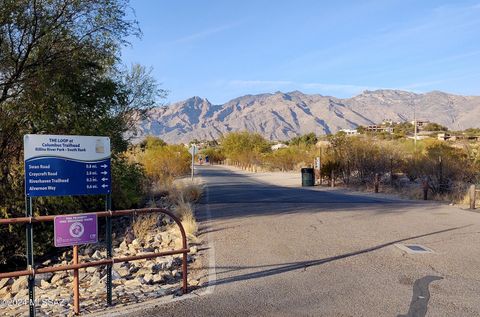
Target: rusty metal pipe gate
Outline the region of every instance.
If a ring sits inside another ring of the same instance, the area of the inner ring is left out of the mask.
[[[74,245],[74,264],[51,267],[47,267],[35,269],[31,268],[30,269],[10,272],[0,273],[0,279],[24,276],[36,276],[34,274],[49,273],[72,270],[74,271],[74,278],[78,273],[78,269],[105,265],[109,266],[113,266],[113,264],[138,260],[147,259],[178,254],[183,254],[182,261],[182,290],[185,295],[188,291],[187,286],[187,255],[189,251],[185,231],[181,222],[177,217],[167,210],[160,208],[147,208],[143,209],[137,209],[95,212],[89,214],[95,214],[99,217],[110,217],[132,215],[160,212],[167,215],[175,221],[179,228],[182,236],[182,249],[166,251],[162,252],[150,253],[119,258],[111,258],[102,260],[80,263],[75,263],[78,261],[78,247]],[[53,221],[55,216],[36,216],[34,217],[25,217],[0,219],[0,225],[21,224]],[[77,315],[80,311],[79,306],[78,278],[74,279],[73,283],[74,297],[74,311]],[[68,214],[67,216],[73,216],[76,214]],[[77,261],[75,259],[77,256]]]

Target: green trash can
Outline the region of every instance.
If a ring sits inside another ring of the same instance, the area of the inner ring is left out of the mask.
[[[302,181],[302,185],[303,187],[308,186],[314,186],[315,184],[315,179],[314,168],[303,168],[301,169]]]

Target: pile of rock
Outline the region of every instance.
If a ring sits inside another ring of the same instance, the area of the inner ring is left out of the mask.
[[[182,255],[177,255],[115,264],[112,271],[113,295],[113,301],[116,306],[120,305],[138,302],[146,299],[169,295],[175,296],[181,294],[181,264]],[[72,287],[73,271],[41,274],[35,276],[35,294],[39,315],[73,315],[73,292]],[[137,239],[127,230],[126,234],[113,240],[114,252],[114,257],[120,257],[178,249],[182,248],[182,240],[178,229],[174,225],[156,229],[143,240]],[[79,274],[80,284],[80,300],[82,312],[90,312],[106,308],[106,266],[81,269]],[[8,315],[17,316],[25,315],[28,311],[28,299],[27,276],[14,279],[0,279],[0,296],[3,300],[0,304],[0,310]],[[98,244],[79,248],[79,262],[83,262],[106,259],[106,251],[104,245]],[[50,260],[44,262],[43,266],[65,265],[71,263],[72,253],[68,251],[54,261]],[[194,261],[198,246],[191,246],[188,258],[189,263]],[[189,278],[189,286],[199,286],[199,280]],[[188,245],[196,243],[191,240]]]

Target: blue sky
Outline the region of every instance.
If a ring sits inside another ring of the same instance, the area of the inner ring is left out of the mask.
[[[174,102],[194,96],[207,97],[212,103],[222,103],[241,95],[267,92],[299,90],[306,93],[350,97],[368,89],[391,88],[422,92],[437,90],[466,95],[480,95],[480,1],[402,0],[350,1],[264,0],[220,1],[208,0],[174,1],[132,0],[131,4],[143,33],[142,39],[131,39],[131,47],[123,48],[122,57],[124,64],[139,63],[153,68],[153,76],[169,91],[168,102]]]

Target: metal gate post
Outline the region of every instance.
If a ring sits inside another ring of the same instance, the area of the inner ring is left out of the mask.
[[[112,258],[112,221],[111,216],[106,216],[106,244],[107,258],[110,259]],[[107,305],[112,306],[112,264],[108,264],[107,267],[106,285],[107,289]],[[106,211],[111,211],[111,194],[106,195]]]
[[[74,303],[74,312],[76,316],[80,313],[79,292],[79,271],[78,269],[74,269],[73,276],[73,283]],[[79,263],[78,260],[78,245],[74,245],[73,248],[73,264],[75,265]]]
[[[33,224],[30,222],[26,224],[26,240],[27,262],[27,269],[34,269],[33,244]],[[28,276],[29,304],[29,317],[35,317],[36,313],[35,304],[35,278],[34,274]],[[32,217],[32,198],[27,196],[26,201],[26,217]]]

